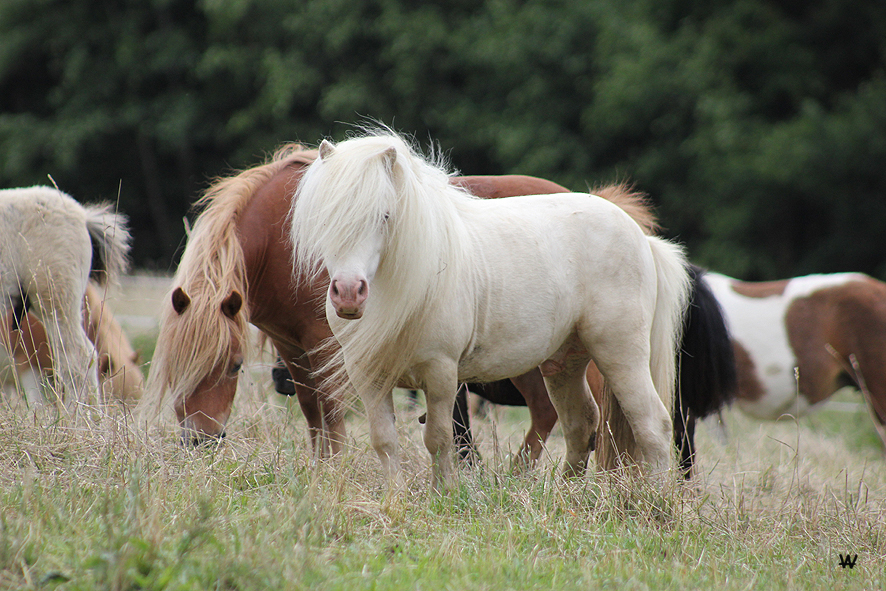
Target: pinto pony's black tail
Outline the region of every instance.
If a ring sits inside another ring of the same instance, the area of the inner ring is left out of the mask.
[[[717,412],[734,400],[737,387],[736,365],[728,327],[719,304],[711,290],[703,280],[704,270],[691,264],[688,270],[691,277],[691,297],[688,310],[684,317],[683,336],[681,347],[678,388],[674,403],[674,442],[680,453],[680,465],[686,478],[690,477],[694,456],[694,434],[696,421]]]

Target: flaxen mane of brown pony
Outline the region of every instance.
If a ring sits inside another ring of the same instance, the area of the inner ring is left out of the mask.
[[[168,405],[180,405],[184,399],[213,368],[219,365],[239,367],[242,360],[230,360],[231,342],[237,340],[247,357],[250,349],[249,329],[248,286],[243,251],[235,229],[238,216],[255,191],[283,168],[294,162],[310,163],[316,153],[297,144],[287,144],[277,150],[266,164],[246,170],[233,176],[216,180],[193,206],[202,211],[190,233],[186,249],[173,280],[174,288],[164,300],[157,344],[148,379],[143,407],[150,419]],[[182,313],[190,307],[189,314]]]

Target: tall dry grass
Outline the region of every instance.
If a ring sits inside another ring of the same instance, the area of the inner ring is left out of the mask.
[[[224,444],[193,450],[180,447],[171,423],[145,432],[134,428],[128,415],[118,409],[94,409],[89,419],[69,424],[48,415],[0,407],[0,587],[12,589],[392,589],[415,588],[544,589],[791,588],[876,589],[886,584],[886,466],[863,409],[824,411],[810,420],[760,424],[732,412],[727,415],[728,440],[723,444],[707,430],[701,429],[699,474],[692,483],[659,490],[642,481],[593,475],[566,483],[557,475],[564,445],[556,431],[540,466],[525,475],[511,474],[508,461],[526,429],[525,410],[501,409],[474,422],[483,462],[473,469],[462,468],[455,488],[442,497],[428,491],[428,463],[417,418],[422,410],[400,397],[398,419],[409,491],[401,497],[389,498],[357,404],[348,421],[352,441],[341,458],[319,462],[312,460],[301,414],[271,393],[264,366],[241,392]],[[839,554],[858,554],[855,569],[840,568]]]
[[[268,358],[244,379],[224,443],[192,450],[179,445],[172,420],[146,431],[135,427],[128,412],[118,407],[92,408],[73,421],[59,419],[48,409],[27,410],[7,398],[0,406],[0,589],[487,589],[880,589],[886,587],[886,466],[880,444],[857,394],[842,393],[837,402],[808,419],[758,423],[733,410],[725,414],[728,438],[722,442],[713,430],[700,428],[698,472],[693,482],[657,489],[644,481],[593,474],[565,483],[558,474],[565,444],[556,430],[538,467],[524,475],[510,472],[510,458],[528,426],[526,410],[500,408],[474,421],[482,459],[480,466],[460,469],[455,489],[441,496],[428,491],[429,463],[417,418],[424,411],[398,396],[398,422],[408,491],[400,497],[388,497],[358,402],[348,416],[350,443],[340,458],[316,462],[310,454],[305,423],[297,406],[271,392]],[[129,295],[130,313],[143,319],[144,285]],[[858,555],[854,569],[840,567],[840,554]],[[149,360],[152,334],[137,337]]]

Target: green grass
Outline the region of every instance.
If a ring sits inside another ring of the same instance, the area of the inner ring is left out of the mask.
[[[455,488],[442,496],[428,491],[428,464],[416,418],[420,411],[402,403],[398,419],[409,491],[399,497],[388,497],[359,412],[350,414],[350,448],[336,461],[313,462],[309,454],[303,420],[296,410],[268,402],[277,402],[262,381],[262,371],[253,390],[241,393],[225,444],[191,451],[178,446],[170,424],[146,434],[132,428],[124,414],[113,412],[85,423],[43,426],[50,418],[0,410],[0,587],[12,589],[374,589],[793,589],[878,589],[886,586],[886,473],[879,444],[845,443],[843,434],[820,425],[845,426],[850,432],[865,430],[865,411],[822,413],[810,419],[762,425],[731,412],[728,416],[729,441],[723,445],[703,429],[699,436],[700,475],[692,485],[657,491],[643,481],[616,480],[597,475],[566,483],[557,475],[563,440],[554,432],[547,458],[529,474],[515,475],[508,470],[508,454],[522,437],[524,411],[501,409],[475,424],[484,462],[478,468],[461,470]],[[855,569],[841,569],[838,554],[859,554]]]

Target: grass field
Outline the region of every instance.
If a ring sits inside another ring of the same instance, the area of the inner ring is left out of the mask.
[[[759,424],[732,410],[725,414],[726,440],[714,430],[699,429],[699,474],[691,484],[657,491],[642,481],[615,480],[595,474],[566,483],[557,474],[564,443],[556,430],[540,466],[527,474],[512,475],[507,462],[528,424],[526,410],[500,408],[474,420],[483,460],[479,467],[461,469],[455,489],[442,496],[428,491],[428,462],[417,417],[423,411],[399,395],[397,412],[409,492],[388,499],[359,405],[349,414],[350,445],[340,459],[312,462],[301,413],[271,391],[268,367],[258,363],[244,382],[224,444],[196,450],[179,447],[171,422],[146,431],[135,428],[129,415],[118,409],[96,409],[91,419],[64,425],[41,413],[25,414],[0,405],[0,589],[377,589],[881,589],[886,587],[886,467],[880,445],[858,395],[846,392],[811,418]],[[155,329],[148,321],[165,286],[159,280],[134,286],[126,283],[111,305],[149,354]],[[853,569],[839,566],[846,553],[858,556]]]

